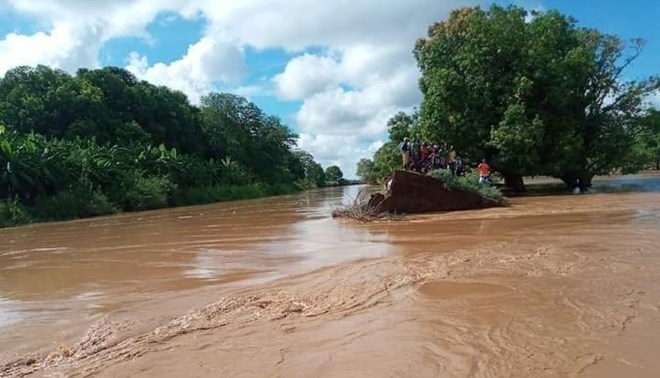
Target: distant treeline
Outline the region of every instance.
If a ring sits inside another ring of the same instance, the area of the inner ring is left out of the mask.
[[[0,227],[39,221],[61,220],[131,211],[289,193],[342,181],[341,171],[336,167],[328,167],[329,176],[309,153],[296,149],[296,135],[279,118],[265,114],[259,107],[242,97],[224,93],[210,93],[202,99],[200,106],[193,106],[182,92],[140,81],[128,71],[112,67],[93,70],[81,69],[75,75],[43,66],[14,68],[0,80]]]

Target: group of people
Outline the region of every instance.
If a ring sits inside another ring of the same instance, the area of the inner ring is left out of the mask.
[[[464,160],[458,156],[453,146],[448,146],[444,143],[433,143],[413,141],[406,137],[398,146],[400,152],[402,156],[404,170],[410,170],[425,174],[430,170],[441,169],[449,169],[455,175],[463,175],[467,169]],[[485,159],[477,166],[480,178],[478,182],[489,185],[490,181],[491,168]]]
[[[411,141],[406,137],[399,145],[398,147],[403,159],[403,169],[426,173],[430,170],[441,169],[449,169],[453,174],[460,175],[464,174],[464,163],[462,159],[457,156],[455,149],[450,145],[448,149],[446,144]]]

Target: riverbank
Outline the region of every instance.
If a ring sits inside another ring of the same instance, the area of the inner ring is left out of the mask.
[[[27,229],[1,229],[0,264],[0,319],[8,320],[0,333],[0,375],[183,376],[329,376],[497,376],[656,377],[660,366],[653,353],[660,345],[660,282],[657,246],[660,241],[660,191],[617,191],[586,196],[533,196],[514,198],[510,207],[451,213],[413,216],[404,221],[363,224],[333,221],[328,215],[333,207],[356,193],[332,188],[283,197],[174,209],[77,222],[36,225]],[[657,179],[634,181],[642,187],[655,187]]]
[[[99,192],[91,192],[87,190],[74,190],[60,193],[44,200],[38,201],[32,206],[26,206],[16,201],[0,201],[0,228],[10,227],[36,223],[60,221],[89,218],[126,212],[131,210],[122,211],[121,205],[114,203],[106,196]],[[258,183],[242,185],[221,185],[175,190],[170,193],[156,192],[134,193],[132,199],[136,204],[135,211],[153,210],[174,207],[206,204],[292,194],[311,189],[311,185],[296,184],[278,184],[272,185]]]

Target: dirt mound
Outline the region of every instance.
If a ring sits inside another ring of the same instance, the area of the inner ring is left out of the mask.
[[[476,193],[463,190],[450,188],[442,179],[409,171],[394,171],[387,183],[387,192],[383,194],[376,194],[371,197],[367,206],[376,213],[387,213],[408,214],[432,212],[477,209],[499,206],[497,202],[489,200]]]

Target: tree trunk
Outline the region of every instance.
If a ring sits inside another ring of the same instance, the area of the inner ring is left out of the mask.
[[[567,175],[560,178],[565,184],[567,189],[571,191],[574,191],[578,186],[578,180],[575,176],[571,176]]]
[[[593,175],[587,174],[577,176],[565,176],[560,178],[565,184],[567,188],[572,191],[575,191],[575,189],[579,189],[580,193],[584,193],[588,191],[592,184]]]
[[[584,175],[579,178],[578,182],[578,186],[580,189],[580,193],[585,193],[591,188],[592,184],[593,175],[587,174],[589,175]]]
[[[523,178],[521,175],[515,174],[503,174],[505,182],[505,187],[509,188],[512,192],[517,193],[527,193]]]
[[[655,170],[660,170],[660,156],[656,158],[655,166]]]

